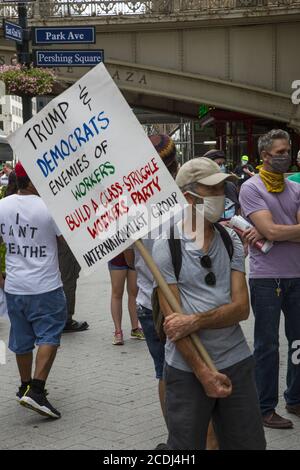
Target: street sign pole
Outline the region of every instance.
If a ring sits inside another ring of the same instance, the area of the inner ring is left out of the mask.
[[[0,105],[6,104],[5,103],[5,90],[6,92],[5,83],[2,81],[0,81]]]
[[[30,36],[28,28],[28,22],[27,7],[25,3],[18,3],[18,10],[19,24],[23,29],[24,36],[23,37],[23,44],[17,44],[18,62],[28,67],[29,67],[31,62],[30,57]],[[32,116],[32,98],[29,96],[22,96],[23,114],[23,123],[27,122]]]

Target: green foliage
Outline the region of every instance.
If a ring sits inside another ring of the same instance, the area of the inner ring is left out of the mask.
[[[6,92],[7,94],[24,96],[23,95],[35,96],[51,94],[56,77],[54,72],[52,70],[33,67],[34,66],[28,67],[18,64],[16,65],[4,65],[0,66],[0,79],[6,84]]]

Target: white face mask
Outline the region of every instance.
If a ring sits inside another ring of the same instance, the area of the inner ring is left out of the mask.
[[[199,195],[193,192],[189,191],[190,194],[197,198],[201,198],[203,199],[204,211],[204,215],[205,219],[212,223],[214,223],[218,221],[221,217],[224,212],[225,208],[225,195],[216,196],[202,197]],[[196,211],[201,212],[196,208],[198,207],[195,207]]]

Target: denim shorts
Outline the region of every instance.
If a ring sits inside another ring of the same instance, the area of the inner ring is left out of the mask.
[[[115,270],[130,270],[135,271],[135,269],[134,268],[127,265],[121,266],[115,265],[110,262],[108,262],[108,267],[110,271]]]
[[[151,355],[153,359],[156,373],[156,379],[163,379],[164,360],[165,356],[164,345],[160,340],[156,332],[154,325],[152,314],[152,310],[149,309],[138,304],[137,309],[137,315],[143,330],[148,348]]]
[[[11,324],[9,343],[9,349],[16,354],[25,354],[30,352],[34,349],[35,345],[39,346],[45,344],[59,346],[62,332],[66,323],[67,315],[66,298],[62,287],[53,291],[41,294],[33,295],[16,295],[6,293],[8,312]]]

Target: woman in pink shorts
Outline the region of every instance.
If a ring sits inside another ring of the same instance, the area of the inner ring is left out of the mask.
[[[112,289],[111,300],[111,313],[115,328],[112,344],[115,345],[123,345],[124,343],[122,328],[122,303],[125,284],[127,279],[128,306],[131,322],[131,338],[142,340],[145,340],[144,335],[137,318],[136,304],[137,286],[135,270],[127,265],[123,252],[121,254],[117,256],[108,263],[110,273]]]

